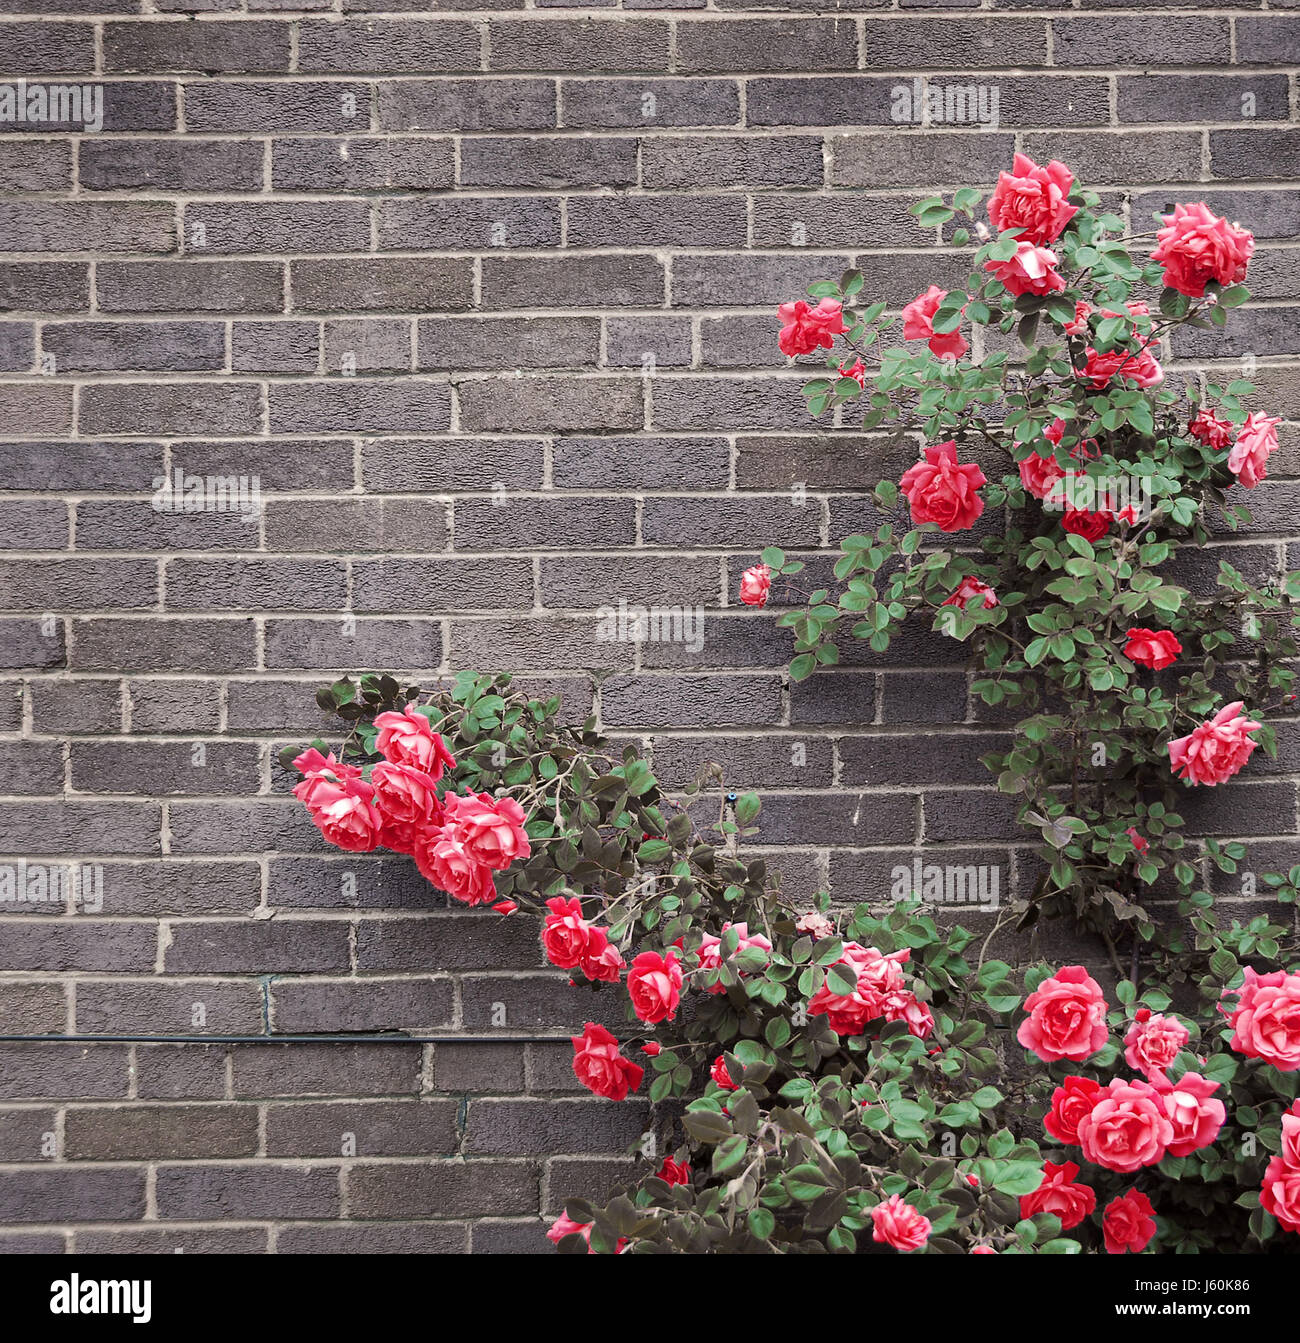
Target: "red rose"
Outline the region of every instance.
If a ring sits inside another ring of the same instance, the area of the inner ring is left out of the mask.
[[[1043,1168],[1044,1177],[1038,1189],[1020,1199],[1021,1218],[1029,1218],[1039,1213],[1051,1213],[1059,1218],[1063,1231],[1074,1227],[1094,1211],[1096,1204],[1095,1192],[1086,1185],[1072,1183],[1080,1168],[1076,1163],[1068,1162],[1058,1166],[1046,1161]]]
[[[691,1179],[691,1169],[688,1162],[677,1162],[673,1157],[667,1157],[656,1175],[670,1185],[689,1184]]]
[[[645,1070],[621,1055],[617,1040],[604,1026],[587,1021],[582,1037],[571,1037],[575,1052],[573,1063],[574,1072],[580,1082],[597,1095],[614,1100],[624,1100],[630,1091],[636,1092],[641,1082]]]
[[[1230,286],[1244,280],[1254,248],[1254,235],[1213,214],[1202,201],[1188,205],[1176,204],[1172,214],[1163,216],[1164,227],[1159,230],[1152,260],[1165,266],[1164,285],[1193,298],[1203,298],[1208,281]]]
[[[1067,202],[1074,178],[1067,166],[1055,159],[1041,167],[1025,154],[1016,153],[1014,157],[1012,171],[1000,173],[996,187],[988,202],[989,219],[997,231],[1020,228],[1019,240],[1036,244],[1047,244],[1057,238],[1076,213],[1078,208]]]
[[[809,353],[819,348],[833,348],[833,337],[846,331],[842,317],[842,304],[837,300],[823,298],[813,309],[804,300],[781,304],[778,310],[783,326],[778,338],[779,347],[786,355],[791,356]]]
[[[1066,966],[1045,981],[1025,999],[1024,1010],[1029,1014],[1018,1029],[1017,1040],[1046,1063],[1064,1060],[1083,1061],[1102,1048],[1107,1038],[1105,999],[1100,987],[1081,966]]]
[[[1062,519],[1064,531],[1078,535],[1091,542],[1095,542],[1108,532],[1113,516],[1107,511],[1092,512],[1080,509],[1066,510]]]
[[[933,319],[947,292],[932,284],[925,292],[902,309],[904,339],[926,339],[932,353],[941,358],[948,356],[958,359],[967,352],[969,345],[957,329],[947,333],[934,333]]]
[[[1156,1226],[1153,1216],[1154,1210],[1148,1198],[1141,1191],[1132,1190],[1108,1204],[1103,1213],[1103,1233],[1106,1250],[1108,1254],[1141,1253],[1155,1234]]]
[[[1116,1078],[1098,1097],[1092,1109],[1078,1124],[1079,1145],[1086,1159],[1113,1171],[1128,1173],[1162,1160],[1174,1135],[1173,1125],[1167,1116],[1161,1096],[1150,1084],[1137,1080],[1127,1082]]]
[[[1156,631],[1143,627],[1134,627],[1127,630],[1124,654],[1131,662],[1157,670],[1172,665],[1182,651],[1182,645],[1171,631]]]
[[[571,969],[579,966],[587,954],[593,929],[583,918],[580,899],[555,897],[546,901],[549,912],[544,919],[540,935],[543,947],[549,961],[558,968]]]
[[[1091,348],[1087,349],[1085,366],[1083,372],[1084,378],[1091,381],[1096,390],[1103,390],[1111,380],[1117,377],[1125,381],[1131,381],[1144,388],[1159,384],[1165,377],[1162,367],[1149,348],[1144,347],[1139,351],[1114,350],[1102,353]]]
[[[1234,427],[1231,422],[1218,416],[1212,409],[1202,409],[1191,420],[1188,425],[1188,434],[1206,446],[1216,450],[1226,449],[1232,441]]]
[[[675,1016],[684,975],[674,953],[671,949],[664,955],[652,951],[643,953],[634,958],[627,980],[627,989],[635,1013],[642,1021],[653,1024]]]
[[[940,604],[944,606],[958,606],[965,611],[974,601],[978,609],[995,609],[999,603],[994,589],[976,577],[968,575],[962,581],[956,590]]]
[[[731,1078],[727,1068],[724,1054],[719,1054],[711,1065],[710,1074],[713,1081],[720,1089],[728,1091],[737,1090],[738,1086]]]
[[[925,460],[910,467],[900,479],[900,489],[908,499],[913,520],[917,525],[933,521],[944,532],[951,532],[971,527],[984,511],[984,503],[977,490],[987,482],[983,471],[975,463],[959,463],[955,440],[925,447]]]
[[[1046,1132],[1063,1144],[1070,1145],[1078,1144],[1078,1122],[1090,1112],[1102,1089],[1096,1081],[1080,1076],[1069,1076],[1053,1093],[1051,1107],[1043,1121]]]

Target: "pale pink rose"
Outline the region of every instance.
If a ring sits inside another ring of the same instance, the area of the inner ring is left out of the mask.
[[[517,859],[530,857],[531,849],[524,827],[526,816],[518,803],[509,797],[492,798],[489,794],[449,795],[444,798],[444,827],[449,838],[456,840],[475,861],[495,871],[504,871]]]
[[[1102,1048],[1107,1039],[1106,1004],[1101,988],[1082,966],[1065,966],[1045,981],[1025,999],[1024,1010],[1029,1014],[1018,1029],[1017,1040],[1046,1063],[1064,1060],[1083,1061]]]
[[[1054,270],[1059,261],[1056,253],[1046,248],[1027,242],[1020,242],[1013,257],[1005,261],[989,261],[984,267],[1012,294],[1018,296],[1029,294],[1041,296],[1065,290],[1066,280]]]
[[[1242,716],[1243,701],[1235,701],[1219,711],[1213,719],[1201,724],[1188,735],[1170,742],[1168,746],[1172,772],[1195,785],[1215,786],[1236,775],[1245,765],[1258,744],[1249,736],[1262,725]]]
[[[377,730],[376,747],[391,763],[409,765],[426,773],[436,781],[441,779],[445,770],[454,768],[456,763],[441,736],[434,732],[428,717],[408,707],[403,713],[387,712],[378,715],[374,721]]]
[[[993,226],[998,232],[1018,227],[1020,240],[1036,244],[1047,244],[1057,238],[1076,213],[1078,208],[1067,202],[1074,178],[1067,166],[1055,159],[1041,167],[1026,155],[1016,153],[1011,173],[1002,172],[988,204],[988,215]]]
[[[833,936],[835,929],[834,921],[819,912],[814,910],[801,915],[796,921],[795,925],[796,931],[809,935],[816,939],[821,939]]]
[[[870,1209],[873,1225],[873,1241],[886,1243],[901,1251],[910,1251],[923,1248],[927,1242],[931,1231],[931,1222],[914,1207],[896,1194]]]
[[[1125,1037],[1125,1057],[1129,1067],[1142,1072],[1149,1077],[1170,1067],[1189,1039],[1189,1031],[1176,1017],[1153,1014],[1145,1007],[1137,1011]]]
[[[1175,1133],[1159,1092],[1147,1082],[1136,1080],[1126,1082],[1117,1078],[1100,1092],[1091,1110],[1079,1120],[1077,1131],[1080,1148],[1088,1161],[1119,1173],[1129,1173],[1162,1160]]]
[[[1227,460],[1227,465],[1244,488],[1253,489],[1267,476],[1266,466],[1269,456],[1279,448],[1276,427],[1281,417],[1251,413],[1240,430]]]
[[[1229,1046],[1246,1057],[1259,1058],[1281,1071],[1294,1071],[1300,1067],[1300,973],[1286,973],[1281,969],[1261,976],[1251,967],[1247,967],[1236,1005],[1228,1015],[1228,1023],[1235,1031]]]
[[[771,584],[771,568],[765,564],[760,563],[745,570],[742,575],[739,595],[742,603],[760,608],[766,605]]]
[[[936,356],[960,359],[968,350],[968,344],[957,328],[948,333],[934,333],[933,319],[947,292],[932,284],[925,292],[902,309],[904,339],[925,339]]]
[[[1172,214],[1163,216],[1164,226],[1159,231],[1152,259],[1165,267],[1164,285],[1193,298],[1203,298],[1208,281],[1230,286],[1244,280],[1254,248],[1253,234],[1213,214],[1203,202],[1189,204],[1176,204]]]
[[[1173,1127],[1173,1134],[1168,1144],[1168,1153],[1175,1157],[1184,1157],[1213,1143],[1226,1119],[1225,1104],[1212,1096],[1219,1088],[1219,1084],[1194,1072],[1188,1072],[1173,1083],[1161,1073],[1152,1074],[1153,1084],[1163,1097],[1165,1111]]]

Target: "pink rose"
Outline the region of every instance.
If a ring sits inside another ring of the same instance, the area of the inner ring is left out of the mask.
[[[409,708],[401,713],[387,712],[378,715],[374,720],[377,730],[376,747],[391,763],[411,766],[426,773],[435,781],[440,780],[445,770],[454,768],[456,763],[441,736],[434,732],[428,717]]]
[[[710,1076],[713,1082],[721,1089],[725,1091],[737,1090],[738,1086],[731,1078],[723,1054],[718,1054],[710,1068]]]
[[[1103,390],[1111,380],[1117,377],[1124,381],[1131,381],[1143,389],[1162,383],[1165,375],[1162,367],[1149,348],[1145,347],[1136,352],[1119,349],[1103,353],[1091,348],[1087,349],[1083,377],[1091,382],[1095,390]]]
[[[955,440],[925,447],[925,460],[910,467],[900,479],[900,489],[908,499],[913,520],[918,525],[933,521],[942,532],[951,532],[971,527],[984,511],[984,502],[977,492],[987,482],[983,471],[975,463],[959,463]]]
[[[1161,1073],[1171,1066],[1178,1054],[1187,1044],[1190,1032],[1176,1017],[1153,1014],[1146,1008],[1139,1008],[1125,1038],[1125,1057],[1129,1066],[1151,1077],[1153,1073]]]
[[[445,818],[444,824],[447,835],[461,844],[468,855],[482,865],[495,871],[504,871],[517,859],[530,857],[530,844],[524,829],[525,815],[519,804],[509,797],[494,798],[485,793],[464,795],[448,794],[444,799]]]
[[[1225,1103],[1212,1097],[1220,1085],[1194,1072],[1186,1072],[1175,1084],[1161,1073],[1153,1074],[1153,1083],[1163,1097],[1165,1111],[1173,1127],[1173,1135],[1168,1145],[1168,1153],[1175,1157],[1184,1157],[1213,1143],[1226,1119]]]
[[[1206,446],[1216,450],[1224,450],[1232,441],[1234,427],[1231,422],[1218,416],[1212,409],[1202,409],[1188,423],[1188,434]]]
[[[562,1212],[546,1233],[547,1238],[557,1245],[568,1235],[581,1235],[588,1244],[588,1253],[595,1253],[590,1248],[590,1241],[594,1223],[578,1223],[569,1218],[567,1214]]]
[[[369,852],[379,845],[384,819],[373,801],[374,791],[372,785],[362,779],[360,769],[335,762],[332,753],[326,759],[313,750],[297,757],[295,765],[316,766],[294,787],[293,793],[307,808],[313,822],[330,844],[348,851]]]
[[[1057,484],[1066,477],[1067,473],[1056,461],[1053,453],[1042,454],[1036,447],[1019,465],[1020,478],[1026,490],[1040,500],[1048,499]],[[1055,447],[1059,447],[1063,439],[1065,427],[1064,421],[1058,418],[1044,430],[1044,437]]]
[[[1267,476],[1266,464],[1270,455],[1279,448],[1276,427],[1281,418],[1251,413],[1240,430],[1227,460],[1228,467],[1238,477],[1238,481],[1244,488],[1253,489]]]
[[[1139,833],[1135,827],[1129,827],[1125,833],[1129,837],[1135,851],[1139,855],[1145,855],[1149,849],[1149,841]],[[1138,1065],[1130,1064],[1135,1067]]]
[[[1068,1162],[1058,1166],[1050,1162],[1045,1162],[1043,1168],[1044,1177],[1038,1189],[1020,1199],[1021,1218],[1030,1218],[1039,1213],[1053,1214],[1060,1220],[1062,1229],[1067,1230],[1075,1226],[1094,1211],[1096,1204],[1095,1192],[1091,1187],[1073,1182],[1080,1169],[1076,1163]]]
[[[1282,1158],[1289,1165],[1300,1167],[1300,1100],[1296,1100],[1281,1118]]]
[[[1178,638],[1168,631],[1156,631],[1143,627],[1134,627],[1127,630],[1124,656],[1135,663],[1158,671],[1174,663],[1183,650]]]
[[[987,207],[990,220],[997,232],[1018,227],[1020,241],[1036,244],[1046,244],[1057,238],[1076,213],[1078,208],[1067,203],[1074,178],[1071,172],[1062,162],[1054,160],[1041,167],[1025,155],[1016,153],[1011,173],[1002,172]]]
[[[948,333],[934,333],[933,319],[947,292],[932,284],[925,292],[902,309],[904,339],[925,339],[936,356],[960,359],[970,348],[958,329]]]
[[[837,1035],[861,1035],[868,1022],[885,1016],[887,995],[899,992],[905,986],[901,965],[911,954],[907,951],[884,955],[876,948],[849,942],[844,944],[841,956],[833,965],[846,965],[855,972],[857,983],[852,993],[840,995],[825,982],[810,1001],[807,1009],[809,1015],[825,1015],[829,1026]]]
[[[1259,1058],[1281,1071],[1294,1071],[1300,1067],[1300,973],[1288,974],[1280,970],[1260,976],[1252,967],[1247,967],[1236,1005],[1229,1015],[1228,1023],[1235,1031],[1229,1047],[1246,1057]]]
[[[817,911],[813,910],[803,914],[797,919],[795,925],[796,931],[810,935],[816,940],[833,936],[835,929],[834,921]]]
[[[909,1251],[923,1248],[927,1242],[931,1229],[931,1221],[896,1194],[870,1209],[873,1226],[873,1241],[886,1243],[901,1251]]]
[[[371,772],[371,783],[374,790],[374,799],[383,819],[381,843],[396,852],[411,854],[421,831],[441,826],[444,811],[432,777],[410,766],[383,762],[375,765]]]
[[[642,953],[634,958],[627,979],[627,989],[635,1013],[640,1020],[651,1024],[675,1017],[684,975],[671,948],[665,955],[651,951]]]
[[[1280,1156],[1270,1159],[1263,1180],[1260,1199],[1262,1208],[1274,1216],[1285,1230],[1300,1234],[1300,1166],[1289,1165]]]
[[[1012,294],[1018,296],[1029,294],[1041,296],[1064,290],[1066,286],[1065,279],[1054,270],[1059,261],[1055,252],[1028,242],[1019,242],[1014,257],[1004,261],[989,261],[984,267]]]
[[[1126,1081],[1117,1078],[1102,1090],[1093,1107],[1078,1123],[1079,1145],[1086,1159],[1113,1171],[1129,1173],[1162,1160],[1174,1135],[1173,1125],[1167,1115],[1160,1093],[1148,1083],[1138,1080]]]
[[[1235,701],[1219,711],[1213,719],[1201,724],[1188,735],[1170,742],[1169,751],[1172,773],[1197,785],[1216,786],[1237,774],[1245,765],[1258,744],[1249,736],[1262,725],[1241,715],[1243,701]]]
[[[940,606],[958,606],[965,611],[973,601],[983,609],[991,609],[997,607],[999,603],[994,589],[976,577],[967,575],[962,581],[956,590],[942,602]]]
[[[1142,1253],[1155,1234],[1154,1210],[1147,1196],[1136,1190],[1131,1190],[1124,1195],[1113,1200],[1105,1209],[1103,1215],[1103,1235],[1107,1254]]]
[[[549,912],[544,919],[540,935],[543,948],[549,961],[558,968],[571,969],[579,966],[587,954],[592,937],[593,928],[582,916],[581,901],[577,898],[554,897],[546,901]]]
[[[704,933],[698,952],[698,970],[709,972],[717,971],[722,965],[721,947],[722,937]],[[738,937],[735,956],[749,947],[756,947],[769,954],[773,949],[769,940],[761,934],[749,935],[747,923],[743,922],[733,925],[729,922],[723,925],[723,936],[734,927]],[[715,995],[725,992],[725,986],[719,981],[704,987],[706,994]]]
[[[783,326],[778,338],[779,348],[788,356],[807,354],[819,348],[832,348],[834,344],[833,336],[846,332],[842,317],[842,305],[838,300],[823,298],[813,309],[803,299],[781,304],[778,310]]]
[[[1078,1144],[1078,1122],[1090,1112],[1101,1091],[1100,1085],[1093,1080],[1080,1076],[1069,1076],[1053,1093],[1051,1106],[1043,1121],[1046,1132],[1063,1144],[1070,1145]]]
[[[1066,333],[1076,337],[1086,337],[1088,333],[1088,319],[1093,311],[1091,305],[1081,299],[1076,302],[1074,319],[1063,323],[1063,328]]]
[[[473,906],[494,903],[496,895],[492,871],[467,852],[463,844],[445,831],[430,830],[418,836],[413,852],[417,868],[427,880],[456,899]]]
[[[771,569],[765,564],[760,563],[745,570],[742,575],[739,595],[742,603],[760,608],[766,605],[771,584]]]
[[[841,377],[850,379],[858,383],[860,388],[865,388],[866,368],[862,360],[858,358],[850,365],[847,360],[839,366],[838,372]]]
[[[1025,999],[1024,1010],[1029,1014],[1018,1028],[1017,1040],[1046,1063],[1064,1060],[1083,1061],[1102,1048],[1107,1039],[1106,1004],[1102,990],[1082,966],[1066,966],[1045,981]]]
[[[618,983],[626,964],[618,948],[610,942],[604,929],[593,926],[589,928],[588,946],[581,962],[581,968],[585,976],[591,981]]]
[[[1159,231],[1152,259],[1165,267],[1164,285],[1193,298],[1203,298],[1208,281],[1230,286],[1244,280],[1254,248],[1253,234],[1213,214],[1203,202],[1188,205],[1178,204],[1171,215],[1163,216],[1164,226]]]
[[[935,1023],[934,1018],[929,1008],[909,990],[899,990],[884,996],[884,1019],[889,1022],[900,1021],[906,1022],[910,1034],[921,1039],[926,1039],[932,1033]]]
[[[570,1037],[575,1051],[573,1069],[579,1081],[596,1095],[619,1101],[638,1089],[645,1071],[621,1055],[617,1039],[602,1025],[586,1022],[582,1037]]]

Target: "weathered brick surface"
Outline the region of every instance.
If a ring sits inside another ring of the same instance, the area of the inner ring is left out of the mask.
[[[761,543],[781,543],[821,576],[839,536],[877,523],[869,485],[906,469],[916,445],[811,423],[776,346],[772,305],[853,264],[894,307],[965,272],[965,256],[916,227],[906,206],[938,187],[991,182],[1015,150],[1068,160],[1140,232],[1176,200],[1201,199],[1256,231],[1252,303],[1225,339],[1181,332],[1166,358],[1172,374],[1254,360],[1262,407],[1288,419],[1250,539],[1219,534],[1184,570],[1199,593],[1226,557],[1253,577],[1300,564],[1300,131],[1293,114],[1300,20],[1294,0],[1197,0],[1152,10],[1134,0],[855,0],[825,9],[797,0],[617,0],[593,5],[341,0],[11,0],[0,34],[0,78],[95,81],[104,88],[101,130],[64,120],[0,126],[0,763],[5,862],[98,864],[103,900],[0,904],[0,1034],[109,1036],[422,1031],[438,1044],[0,1043],[0,1253],[507,1253],[545,1250],[538,1229],[570,1193],[599,1195],[623,1168],[647,1121],[640,1106],[598,1103],[575,1083],[565,1036],[594,1011],[543,963],[532,926],[455,909],[402,858],[330,852],[290,798],[274,752],[321,729],[311,693],[322,674],[382,664],[434,679],[464,667],[503,668],[653,753],[662,777],[682,788],[708,759],[766,795],[760,844],[791,893],[880,898],[917,857],[995,865],[1008,888],[1033,877],[1007,802],[989,791],[979,757],[1005,741],[1006,717],[971,700],[958,649],[912,628],[882,658],[845,639],[840,667],[796,688],[783,677],[791,635],[735,602],[737,580]],[[1260,868],[1300,861],[1295,765],[1300,723],[1279,723],[1280,760],[1185,810],[1201,832],[1254,837]],[[901,124],[894,116],[918,69],[935,84],[996,88],[998,125]],[[597,610],[620,602],[701,607],[701,639],[637,645],[596,639]],[[186,513],[152,506],[174,471],[257,482],[261,508]],[[1241,903],[1239,877],[1216,876],[1221,897]]]

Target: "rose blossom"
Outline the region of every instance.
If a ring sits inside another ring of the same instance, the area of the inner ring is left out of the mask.
[[[1066,1145],[1073,1145],[1078,1143],[1078,1123],[1091,1109],[1102,1089],[1096,1081],[1080,1076],[1067,1076],[1060,1087],[1053,1092],[1050,1109],[1044,1116],[1044,1128],[1048,1134]]]
[[[1236,440],[1227,460],[1228,467],[1235,474],[1243,488],[1254,489],[1266,476],[1266,464],[1269,457],[1278,447],[1276,428],[1281,418],[1251,413],[1238,432]]]
[[[1002,171],[987,206],[990,222],[997,231],[1020,228],[1019,240],[1030,243],[1047,244],[1057,238],[1076,213],[1078,208],[1067,202],[1074,178],[1067,166],[1055,159],[1041,167],[1025,154],[1016,153],[1010,173]]]
[[[1213,214],[1203,202],[1175,205],[1173,214],[1162,216],[1164,225],[1157,234],[1157,245],[1151,259],[1165,267],[1164,285],[1193,298],[1203,298],[1208,281],[1229,285],[1244,280],[1254,248],[1253,234]]]
[[[1183,650],[1178,638],[1168,631],[1156,631],[1143,627],[1129,628],[1126,635],[1127,643],[1124,649],[1124,656],[1134,663],[1156,670],[1172,665]]]
[[[1300,1166],[1289,1165],[1280,1157],[1272,1157],[1269,1162],[1263,1180],[1260,1198],[1261,1206],[1275,1217],[1285,1230],[1300,1233]]]
[[[1066,532],[1078,535],[1091,543],[1095,543],[1109,531],[1112,515],[1106,511],[1091,512],[1083,509],[1070,509],[1065,512],[1062,521],[1062,527]]]
[[[1078,1126],[1079,1145],[1086,1159],[1114,1171],[1128,1173],[1162,1160],[1174,1135],[1174,1128],[1166,1112],[1160,1093],[1148,1082],[1115,1078],[1099,1095],[1091,1111],[1080,1119]]]
[[[1069,335],[1077,337],[1085,337],[1088,333],[1088,318],[1092,315],[1093,309],[1090,304],[1082,300],[1076,300],[1074,319],[1063,323],[1063,330]]]
[[[1216,450],[1224,450],[1232,441],[1234,427],[1231,422],[1220,417],[1211,409],[1203,408],[1188,423],[1188,434],[1206,446]]]
[[[1237,774],[1245,765],[1258,744],[1249,736],[1262,725],[1242,716],[1243,701],[1235,701],[1220,710],[1213,719],[1199,725],[1188,735],[1170,742],[1168,746],[1172,773],[1196,785],[1216,786]]]
[[[939,444],[924,447],[925,460],[910,467],[900,479],[900,489],[908,498],[913,520],[917,525],[934,521],[942,532],[951,532],[971,527],[984,511],[984,502],[977,492],[987,482],[983,471],[975,463],[959,463],[955,441],[948,440]]]
[[[1178,1054],[1187,1044],[1190,1032],[1176,1017],[1153,1014],[1146,1008],[1139,1008],[1125,1038],[1125,1057],[1129,1067],[1144,1073],[1150,1078],[1153,1073],[1162,1072],[1171,1066]]]
[[[1288,974],[1279,970],[1261,976],[1251,967],[1247,967],[1235,1008],[1229,1013],[1228,1022],[1234,1032],[1229,1047],[1247,1057],[1262,1059],[1280,1071],[1294,1071],[1300,1067],[1300,973]]]
[[[1082,966],[1064,966],[1025,999],[1024,1010],[1029,1014],[1018,1028],[1017,1040],[1046,1063],[1064,1060],[1083,1061],[1101,1049],[1107,1040],[1106,1005],[1101,988]]]
[[[870,1209],[873,1226],[873,1241],[886,1243],[901,1251],[909,1251],[922,1248],[927,1242],[931,1229],[931,1221],[896,1194]]]
[[[823,298],[813,309],[803,299],[781,304],[778,309],[779,317],[784,324],[778,338],[779,348],[788,356],[807,354],[819,348],[833,348],[833,337],[846,331],[842,317],[842,305],[838,300]]]
[[[1140,351],[1113,350],[1103,353],[1091,348],[1087,349],[1083,377],[1090,380],[1095,390],[1103,390],[1112,379],[1118,376],[1121,380],[1132,381],[1142,388],[1147,388],[1158,384],[1164,380],[1164,370],[1150,349],[1144,346]]]
[[[1018,296],[1029,294],[1041,296],[1064,290],[1066,286],[1065,279],[1054,270],[1059,261],[1056,252],[1023,241],[1018,243],[1015,255],[1010,260],[986,262],[985,268],[1012,294]]]
[[[809,1015],[825,1015],[832,1030],[838,1035],[861,1035],[868,1022],[885,1016],[886,995],[898,992],[905,986],[901,965],[910,955],[910,951],[896,952],[885,957],[877,948],[846,942],[836,965],[848,965],[855,973],[858,981],[850,994],[838,994],[825,982],[810,1001],[807,1010]]]
[[[815,939],[830,937],[835,931],[834,921],[814,909],[802,915],[795,922],[796,931],[810,935]]]
[[[866,369],[862,360],[858,358],[851,366],[847,361],[839,366],[838,371],[840,377],[847,378],[857,382],[860,388],[865,388]]]
[[[449,794],[444,798],[445,815],[444,822],[447,835],[462,844],[466,853],[482,865],[495,871],[504,871],[517,859],[530,857],[530,844],[524,829],[525,815],[519,804],[510,797],[493,798],[488,793],[472,794],[466,795]]]
[[[957,329],[947,333],[934,333],[933,319],[947,292],[932,284],[925,292],[902,309],[904,339],[927,339],[931,352],[939,357],[951,356],[959,360],[969,349],[968,343]]]
[[[427,880],[456,899],[471,905],[490,904],[497,898],[492,871],[467,852],[463,844],[445,831],[429,830],[418,835],[413,852],[417,868]]]
[[[889,1022],[900,1021],[906,1022],[910,1034],[921,1039],[927,1039],[935,1025],[934,1017],[927,1005],[922,1002],[910,990],[900,990],[884,996],[884,1019]]]
[[[1103,1211],[1103,1235],[1107,1254],[1141,1253],[1150,1242],[1155,1233],[1154,1209],[1146,1195],[1137,1190],[1131,1190],[1124,1195],[1113,1200]]]
[[[1173,1126],[1173,1136],[1168,1145],[1169,1156],[1184,1157],[1213,1143],[1226,1119],[1226,1109],[1223,1101],[1213,1098],[1213,1093],[1219,1089],[1219,1084],[1194,1072],[1186,1072],[1175,1084],[1161,1073],[1153,1075],[1153,1082],[1163,1098],[1165,1111]]]
[[[697,953],[699,960],[697,969],[704,971],[717,971],[722,965],[721,947],[723,938],[712,934],[704,934]],[[722,932],[724,936],[734,926],[739,940],[733,954],[737,955],[748,947],[756,947],[770,954],[772,950],[771,942],[761,934],[749,935],[747,923],[743,922],[733,925],[728,922],[723,925]],[[720,980],[703,988],[706,993],[715,995],[725,992],[725,986]]]
[[[642,953],[634,958],[627,979],[627,989],[635,1014],[644,1022],[652,1024],[675,1017],[684,975],[672,949],[663,954],[651,951]]]
[[[1282,1158],[1289,1165],[1300,1167],[1300,1100],[1296,1100],[1281,1118]]]
[[[766,605],[771,584],[771,570],[769,566],[760,563],[745,570],[741,579],[739,596],[742,603],[760,608]]]
[[[594,1223],[579,1223],[569,1218],[567,1214],[562,1212],[546,1233],[547,1238],[558,1246],[561,1240],[570,1235],[581,1235],[586,1241],[589,1248],[587,1253],[595,1253],[590,1248],[590,1240]]]
[[[442,737],[434,732],[428,717],[407,707],[402,713],[386,712],[378,715],[373,722],[378,730],[375,746],[391,763],[409,765],[426,773],[435,781],[440,780],[445,770],[455,768],[456,762],[449,752]]]
[[[677,1162],[673,1157],[666,1157],[660,1169],[657,1173],[657,1177],[671,1186],[689,1184],[691,1179],[691,1169],[688,1162]]]
[[[620,1101],[639,1088],[645,1070],[621,1055],[617,1040],[604,1026],[587,1021],[582,1037],[571,1037],[575,1052],[573,1070],[579,1081],[594,1093],[605,1098]]]
[[[1053,487],[1067,475],[1066,470],[1057,463],[1051,451],[1045,454],[1035,447],[1032,452],[1018,464],[1021,481],[1027,491],[1039,500],[1046,500],[1053,491]],[[1059,447],[1063,439],[1065,428],[1065,422],[1058,418],[1044,430],[1044,437],[1055,447]]]
[[[1129,837],[1135,851],[1139,855],[1145,855],[1149,849],[1149,841],[1139,833],[1135,827],[1129,827],[1125,833]]]
[[[322,766],[311,770],[293,789],[293,793],[307,808],[312,820],[329,843],[346,851],[369,852],[379,845],[384,818],[373,802],[374,788],[361,778],[361,770],[334,762],[332,754],[327,760],[314,750],[300,755],[295,762],[300,767],[320,761]]]
[[[1080,1169],[1076,1163],[1068,1162],[1058,1166],[1050,1162],[1044,1162],[1043,1179],[1037,1190],[1019,1198],[1021,1218],[1029,1218],[1039,1213],[1053,1214],[1060,1220],[1062,1229],[1067,1230],[1075,1226],[1094,1211],[1096,1204],[1095,1192],[1091,1187],[1073,1182]]]
[[[381,843],[395,852],[412,853],[421,830],[440,827],[443,817],[443,808],[432,776],[410,766],[383,762],[372,767],[371,778],[375,802],[383,819]]]
[[[722,1090],[729,1091],[737,1090],[738,1086],[731,1078],[727,1068],[724,1054],[718,1054],[710,1068],[710,1076],[714,1083]]]
[[[618,983],[626,964],[618,948],[610,942],[604,928],[590,926],[588,945],[579,967],[589,980]]]
[[[549,961],[558,968],[571,969],[579,966],[587,955],[592,938],[593,928],[582,916],[581,901],[577,898],[554,897],[546,901],[549,912],[544,919],[540,935],[543,947]]]
[[[974,601],[985,610],[997,607],[999,603],[994,589],[976,577],[968,575],[962,581],[956,590],[942,602],[940,606],[958,606],[964,610]]]

